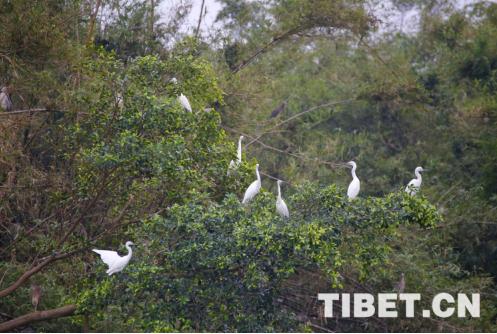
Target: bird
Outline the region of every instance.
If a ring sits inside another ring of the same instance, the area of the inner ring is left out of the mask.
[[[261,180],[259,172],[259,164],[256,164],[256,170],[257,180],[256,180],[250,184],[250,186],[246,189],[242,203],[243,204],[245,204],[252,200],[259,192],[261,188]]]
[[[285,218],[289,218],[289,211],[287,206],[281,195],[281,188],[280,186],[282,182],[283,181],[279,180],[277,182],[278,192],[278,196],[276,202],[276,209],[277,211],[281,216]]]
[[[400,294],[404,292],[406,283],[405,282],[405,278],[404,273],[401,273],[401,278],[397,284],[395,285],[394,290],[398,293]]]
[[[31,298],[32,304],[36,312],[41,297],[42,291],[41,287],[38,285],[34,283],[31,286]]]
[[[128,240],[125,245],[128,250],[128,254],[124,256],[120,256],[117,252],[113,251],[93,249],[92,251],[100,255],[103,262],[108,265],[108,269],[106,272],[109,276],[115,273],[122,271],[126,267],[130,260],[132,256],[132,251],[131,246],[134,246],[134,243]]]
[[[189,101],[187,97],[182,93],[177,97],[178,102],[182,105],[184,109],[190,112],[192,112],[192,109]],[[174,85],[178,85],[178,80],[174,77],[170,79],[170,82],[174,84]]]
[[[277,107],[273,110],[269,118],[274,118],[278,116],[281,112],[285,110],[287,103],[285,100],[283,103],[282,103]]]
[[[355,170],[356,172],[357,164],[353,161],[351,161],[346,164],[352,166],[352,170],[351,172],[353,179],[349,185],[347,193],[349,199],[352,200],[356,198],[359,193],[360,189],[360,182],[357,176]]]
[[[237,155],[237,159],[236,161],[232,160],[230,162],[228,169],[227,175],[229,176],[232,170],[236,169],[241,164],[242,160],[242,141],[244,138],[243,134],[241,137],[240,135],[238,142]]]
[[[192,109],[190,104],[189,101],[185,95],[181,94],[178,96],[178,100],[184,108],[186,110],[190,112],[192,112]]]
[[[10,96],[10,90],[8,86],[3,86],[0,90],[0,107],[6,111],[10,111],[13,109],[13,105]]]
[[[422,173],[425,170],[421,167],[416,167],[415,172],[415,174],[416,178],[411,180],[408,184],[405,189],[405,193],[406,191],[410,196],[416,195],[420,188],[422,181],[421,171]]]

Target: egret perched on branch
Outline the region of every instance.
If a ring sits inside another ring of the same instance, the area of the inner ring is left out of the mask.
[[[359,193],[360,189],[360,182],[357,176],[355,170],[356,172],[357,164],[353,161],[351,161],[346,164],[352,166],[352,170],[351,172],[353,179],[349,185],[347,193],[349,199],[352,200],[356,198]]]
[[[7,86],[3,86],[0,90],[0,107],[6,111],[10,111],[13,109],[13,105],[10,97],[11,89]]]
[[[99,254],[103,262],[109,267],[106,272],[109,276],[115,273],[122,271],[126,266],[129,262],[132,256],[132,250],[130,246],[135,245],[131,241],[127,241],[125,245],[128,250],[128,254],[124,256],[120,256],[117,252],[113,251],[93,249],[93,251]]]
[[[227,175],[229,176],[231,171],[236,169],[241,164],[242,160],[242,141],[244,138],[244,136],[240,136],[239,138],[237,152],[237,159],[236,161],[232,160],[230,162],[228,169]]]
[[[289,218],[289,211],[287,206],[281,195],[281,190],[280,186],[282,182],[283,181],[279,180],[277,182],[278,192],[278,196],[276,202],[276,207],[277,211],[281,216],[285,218]]]
[[[32,304],[36,312],[40,301],[42,293],[42,290],[40,286],[34,283],[31,286],[31,294]]]
[[[412,196],[416,194],[419,190],[422,182],[422,178],[421,173],[425,170],[421,167],[416,167],[415,172],[415,174],[416,178],[411,180],[408,184],[405,190],[408,194]]]
[[[182,105],[184,109],[190,112],[192,112],[192,109],[189,101],[187,97],[182,93],[177,97],[178,102]],[[178,80],[174,77],[169,81],[175,85],[179,84],[178,83]]]
[[[247,203],[255,197],[259,192],[261,188],[261,180],[259,172],[259,164],[256,164],[256,170],[257,180],[256,180],[250,184],[250,185],[245,192],[242,204],[246,204]]]
[[[192,109],[190,104],[189,101],[185,95],[181,94],[178,97],[178,101],[180,102],[184,109],[190,112],[192,112]]]

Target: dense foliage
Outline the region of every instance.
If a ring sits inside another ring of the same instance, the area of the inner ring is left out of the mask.
[[[140,242],[134,262],[122,277],[105,277],[101,266],[97,266],[91,278],[83,284],[88,288],[78,301],[80,312],[87,312],[95,316],[92,321],[106,321],[110,311],[113,321],[123,325],[119,327],[115,325],[113,330],[170,331],[257,331],[294,330],[298,324],[293,313],[286,309],[279,300],[286,298],[282,292],[285,282],[303,270],[318,270],[335,286],[341,285],[340,271],[344,265],[355,263],[362,277],[366,277],[375,266],[384,262],[390,247],[378,239],[392,237],[399,224],[407,227],[413,223],[423,227],[434,226],[438,221],[436,210],[423,199],[412,198],[402,193],[391,194],[385,198],[368,198],[351,204],[343,195],[343,190],[332,186],[318,190],[312,185],[307,185],[289,200],[295,215],[288,221],[279,217],[274,209],[274,197],[269,193],[262,193],[248,209],[243,207],[235,196],[229,195],[219,204],[190,203],[171,207],[165,216],[157,215],[128,231]]]
[[[70,305],[75,307],[62,318],[25,323],[15,328],[48,331],[407,331],[496,331],[495,280],[497,273],[497,138],[496,134],[497,46],[497,4],[477,2],[457,10],[447,1],[391,1],[395,14],[416,11],[419,22],[413,31],[385,30],[381,2],[280,0],[276,1],[223,0],[216,20],[222,31],[184,30],[192,3],[180,2],[165,21],[160,15],[161,1],[104,0],[100,1],[0,0],[0,86],[11,86],[16,112],[0,112],[0,322],[31,313],[30,282],[43,287],[39,311]],[[482,293],[481,319],[425,319],[418,313],[414,319],[323,319],[317,292],[391,292],[403,272],[406,278],[406,291],[422,293],[424,307],[437,292]],[[131,262],[123,272],[107,277],[105,266],[91,248],[121,250],[128,239],[137,244]],[[353,159],[357,162],[362,192],[354,202],[345,196],[350,174],[342,163]],[[239,202],[247,186],[255,179],[255,163],[261,164],[263,189],[248,206]],[[410,197],[402,190],[420,164],[427,169],[420,194]],[[275,178],[283,179],[283,195],[290,209],[290,219],[283,219],[275,212]],[[239,134],[244,134],[243,163],[227,176]],[[186,112],[176,98],[181,94],[187,95],[194,112]],[[281,105],[280,114],[272,117],[270,112]]]

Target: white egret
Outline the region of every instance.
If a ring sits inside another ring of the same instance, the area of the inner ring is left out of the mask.
[[[178,101],[180,102],[184,109],[190,112],[192,112],[192,109],[190,104],[189,101],[185,95],[181,94],[182,95],[178,96]]]
[[[106,272],[109,276],[115,273],[122,271],[126,266],[129,262],[132,256],[132,250],[130,246],[135,245],[131,241],[127,241],[125,245],[128,250],[128,254],[124,256],[120,256],[117,252],[113,251],[93,249],[93,251],[99,254],[103,262],[109,267]]]
[[[178,80],[174,77],[170,79],[170,82],[174,84],[177,84],[178,82]]]
[[[256,164],[256,170],[257,180],[256,180],[250,184],[250,185],[245,192],[242,204],[246,204],[247,203],[255,197],[259,192],[261,188],[261,180],[259,172],[259,164]]]
[[[10,111],[13,109],[13,105],[10,96],[10,88],[7,86],[5,86],[0,89],[0,107],[6,111]]]
[[[415,172],[415,174],[416,178],[411,180],[408,184],[405,190],[410,196],[416,195],[420,188],[422,182],[422,178],[421,173],[425,170],[421,167],[416,167]]]
[[[228,169],[227,175],[229,176],[232,170],[235,170],[241,164],[242,160],[242,141],[244,138],[244,136],[240,136],[239,138],[237,152],[237,159],[236,161],[232,160],[230,162]]]
[[[281,195],[281,190],[280,186],[282,181],[280,180],[277,181],[278,192],[278,196],[276,202],[276,207],[277,211],[281,216],[285,218],[289,218],[289,211],[287,206]]]
[[[356,170],[357,166],[355,162],[351,161],[346,164],[352,166],[352,170],[351,172],[353,179],[349,185],[347,193],[349,199],[352,200],[356,198],[359,193],[360,189],[360,181],[356,175]]]

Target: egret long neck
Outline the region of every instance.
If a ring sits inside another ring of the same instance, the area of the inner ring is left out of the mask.
[[[281,191],[279,182],[277,183],[278,189],[278,198],[281,199]]]
[[[421,182],[422,181],[422,177],[420,172],[419,171],[415,171],[416,178]]]
[[[128,249],[128,254],[125,256],[129,259],[130,259],[132,255],[132,248],[130,246],[126,245],[127,251]]]
[[[242,139],[240,138],[238,142],[238,146],[237,153],[238,162],[241,162],[242,158]]]
[[[351,173],[353,178],[355,179],[357,178],[356,173],[356,167],[355,164],[352,168],[352,169]]]
[[[259,172],[259,167],[256,167],[256,171],[257,179],[260,183],[261,180]]]

